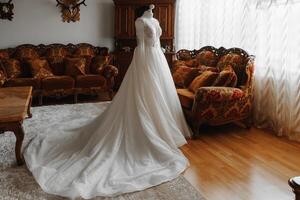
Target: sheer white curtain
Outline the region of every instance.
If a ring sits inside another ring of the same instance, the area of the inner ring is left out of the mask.
[[[279,135],[287,135],[290,139],[300,140],[300,27],[299,23],[300,15],[300,4],[299,0],[228,0],[177,0],[176,13],[175,43],[177,50],[182,49],[198,49],[204,46],[211,45],[217,47],[223,46],[227,48],[234,47],[239,47],[256,56],[256,61],[254,89],[254,116],[255,122],[258,127],[271,128]]]

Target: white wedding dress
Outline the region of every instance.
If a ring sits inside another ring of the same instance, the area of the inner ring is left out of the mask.
[[[27,166],[42,189],[48,193],[71,198],[82,197],[87,199],[99,196],[115,196],[120,194],[142,190],[176,178],[190,164],[178,148],[186,143],[185,137],[189,137],[191,133],[186,123],[171,75],[167,62],[160,46],[159,38],[161,34],[161,29],[157,20],[153,18],[137,18],[136,23],[136,33],[138,40],[138,45],[135,50],[132,62],[126,74],[119,90],[104,112],[84,126],[65,129],[59,128],[46,136],[38,136],[31,140],[24,152],[24,156]]]

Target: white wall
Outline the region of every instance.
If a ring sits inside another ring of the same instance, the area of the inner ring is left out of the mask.
[[[14,47],[18,45],[27,43],[31,44],[70,43],[78,43],[85,42],[100,46],[107,46],[112,50],[113,46],[114,24],[114,5],[112,0],[86,0],[87,8],[83,5],[81,6],[80,17],[80,21],[73,23],[62,22],[60,8],[56,7],[56,0],[14,0],[14,17],[12,21],[4,20],[0,20],[0,48]]]

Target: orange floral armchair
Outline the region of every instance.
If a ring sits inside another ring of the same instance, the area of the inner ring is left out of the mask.
[[[173,77],[177,88],[177,92],[186,117],[189,123],[193,127],[194,134],[198,134],[201,124],[220,125],[233,122],[246,127],[251,127],[252,94],[252,85],[254,66],[254,57],[249,55],[248,53],[241,49],[237,48],[226,49],[222,47],[218,49],[208,46],[200,49],[191,51],[187,50],[179,50],[176,55],[178,60],[175,61],[173,67]],[[192,72],[189,72],[188,76],[180,76],[176,71],[180,68],[188,69],[187,67],[193,68],[191,71],[199,70],[197,74],[200,74],[207,70],[218,72],[223,66],[228,64],[232,66],[237,78],[235,87],[211,86],[199,87],[194,92],[189,90],[189,88],[181,83],[188,79],[190,82]]]

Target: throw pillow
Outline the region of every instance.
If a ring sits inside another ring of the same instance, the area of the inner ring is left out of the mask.
[[[204,71],[204,72],[195,78],[189,86],[189,88],[188,89],[193,92],[196,92],[197,89],[201,87],[209,86],[213,85],[212,84],[218,76],[218,73],[209,71]]]
[[[195,77],[199,75],[199,73],[200,73],[198,69],[185,66],[181,66],[177,68],[177,69],[173,74],[173,79],[175,83],[176,86],[184,88],[189,86],[188,85],[192,82]]]
[[[65,70],[64,57],[54,56],[56,57],[51,57],[47,58],[48,61],[52,70],[55,75],[63,75],[65,74]]]
[[[77,77],[79,75],[83,75],[87,74],[85,72],[86,61],[85,58],[65,58],[66,75],[68,75],[73,77]]]
[[[40,79],[52,76],[54,76],[54,75],[51,70],[49,66],[48,61],[45,59],[35,59],[33,60],[28,60],[28,63],[31,70],[31,72],[34,78],[40,78]]]
[[[7,75],[7,78],[15,78],[20,77],[22,73],[21,68],[20,62],[18,60],[14,59],[4,59],[6,60],[2,60],[2,63]]]
[[[102,73],[105,66],[107,66],[110,62],[110,56],[97,56],[93,58],[91,63],[90,68],[91,73],[96,74],[100,74]]]
[[[231,65],[228,65],[223,68],[223,69],[219,74],[217,78],[212,85],[213,86],[217,86],[232,87],[236,87],[237,83],[237,77]]]

